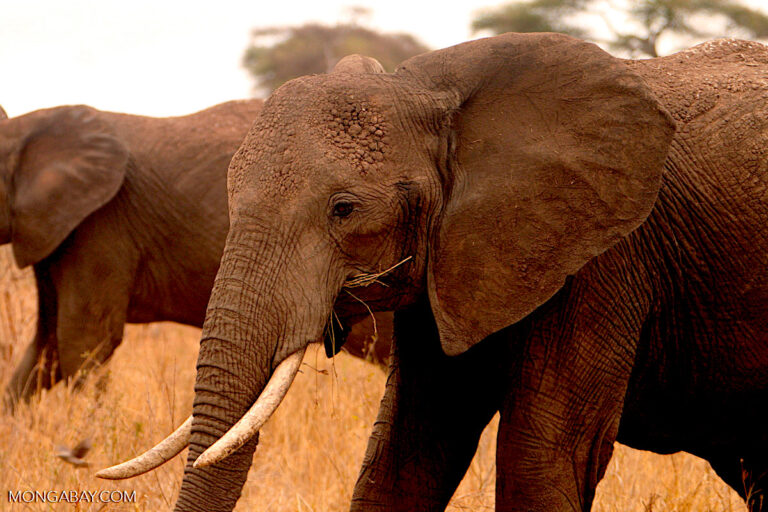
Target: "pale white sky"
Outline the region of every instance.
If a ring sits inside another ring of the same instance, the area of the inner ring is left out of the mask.
[[[0,0],[0,103],[11,116],[54,105],[84,103],[100,109],[159,116],[186,114],[220,102],[250,96],[252,83],[240,66],[241,55],[248,43],[251,28],[278,25],[296,25],[311,21],[334,23],[345,16],[347,7],[360,4],[373,10],[367,25],[378,30],[411,33],[433,48],[449,46],[472,38],[469,29],[472,13],[479,8],[502,3],[498,0],[312,0],[206,0]],[[760,6],[765,0],[747,0],[753,6]]]
[[[300,24],[310,21],[333,23],[345,15],[345,6],[364,5],[374,10],[368,26],[391,32],[404,31],[416,35],[429,46],[437,48],[459,43],[470,38],[469,25],[473,9],[494,2],[463,2],[404,0],[369,1],[357,0],[271,0],[267,2],[254,0],[99,0],[0,0],[0,104],[13,116],[41,108],[63,104],[84,103],[101,109],[151,115],[175,115],[189,113],[223,101],[250,96],[252,83],[240,66],[241,56],[248,43],[251,27]],[[433,14],[436,8],[440,10],[439,18]]]

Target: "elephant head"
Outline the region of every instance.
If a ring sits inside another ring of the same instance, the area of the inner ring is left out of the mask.
[[[372,310],[394,310],[428,297],[445,353],[460,354],[493,332],[519,321],[553,295],[571,274],[640,225],[649,214],[659,189],[663,165],[674,129],[672,121],[642,81],[625,64],[594,46],[566,36],[509,34],[424,54],[404,62],[394,74],[375,73],[377,67],[364,59],[350,59],[332,73],[293,80],[274,92],[231,163],[228,180],[231,227],[207,314],[199,356],[189,457],[176,510],[231,510],[238,496],[256,445],[255,426],[243,426],[267,401],[274,406],[275,375],[285,372],[284,360],[294,367],[306,345],[321,338],[330,326]]]
[[[128,162],[128,151],[109,126],[88,107],[75,106],[48,109],[4,120],[5,113],[0,114],[0,243],[11,243],[17,264],[21,267],[36,263],[49,255],[83,219],[112,199],[122,185]]]

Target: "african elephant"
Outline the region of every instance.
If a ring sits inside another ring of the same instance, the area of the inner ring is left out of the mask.
[[[38,292],[39,310],[36,332],[6,390],[6,403],[30,396],[40,385],[45,388],[107,360],[121,341],[125,324],[168,320],[201,327],[228,228],[226,173],[228,164],[262,106],[262,100],[231,101],[185,117],[155,118],[104,112],[85,106],[67,106],[43,110],[0,122],[0,243],[11,243],[18,267],[33,265]],[[361,356],[369,330],[359,327],[348,345],[353,353]],[[383,340],[375,356],[380,356],[388,344]]]
[[[662,454],[683,450],[707,459],[719,475],[755,507],[768,470],[768,434],[764,404],[768,394],[768,109],[768,47],[734,39],[711,42],[665,58],[626,62],[578,39],[556,34],[506,34],[416,56],[390,74],[338,72],[293,80],[274,92],[233,160],[227,177],[231,227],[205,319],[198,365],[189,454],[176,510],[232,510],[245,480],[257,442],[256,431],[287,389],[306,345],[322,336],[328,322],[359,316],[365,308],[395,311],[395,344],[390,375],[350,510],[423,511],[443,510],[468,467],[484,426],[499,411],[496,510],[507,511],[588,511],[616,441]],[[377,282],[346,294],[364,275]]]

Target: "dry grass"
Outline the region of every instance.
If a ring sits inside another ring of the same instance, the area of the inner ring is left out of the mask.
[[[170,324],[128,327],[125,340],[108,366],[109,377],[105,389],[100,392],[93,377],[78,394],[60,384],[11,416],[0,415],[0,510],[110,510],[169,511],[180,484],[184,457],[179,457],[153,473],[125,482],[108,482],[95,479],[94,470],[124,460],[146,448],[169,433],[190,411],[199,330]],[[333,362],[311,347],[304,366],[284,404],[265,428],[238,510],[331,512],[346,510],[386,378],[378,368],[340,353]],[[604,480],[600,485],[594,510],[601,512],[742,512],[746,509],[735,493],[717,479],[706,463],[689,455],[657,456],[619,446]],[[3,387],[33,330],[35,300],[30,273],[12,269],[6,247],[0,255],[0,383]],[[476,457],[448,510],[493,511],[494,479],[494,449],[496,420],[486,430]],[[37,490],[80,490],[119,489],[136,490],[136,505],[9,505],[8,490]],[[94,467],[78,470],[53,456],[55,444],[73,445],[85,437],[92,437],[93,448],[87,459]]]

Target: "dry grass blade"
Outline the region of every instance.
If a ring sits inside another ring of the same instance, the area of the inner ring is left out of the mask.
[[[376,318],[368,304],[358,297],[346,289],[345,292],[356,300],[360,302],[367,310],[372,321],[373,335],[374,339],[378,339],[378,332]]]
[[[366,287],[372,285],[370,284],[378,283],[384,286],[388,286],[386,284],[378,280],[382,276],[392,271],[404,263],[412,259],[412,256],[408,256],[396,264],[383,271],[376,273],[361,273],[348,280],[344,284],[344,288]]]

